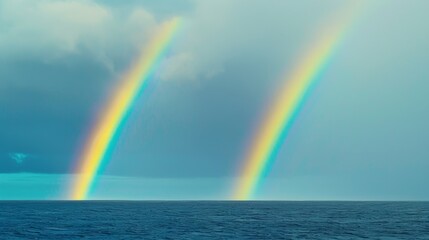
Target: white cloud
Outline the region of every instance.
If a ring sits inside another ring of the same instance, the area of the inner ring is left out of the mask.
[[[255,59],[267,65],[293,57],[314,38],[314,32],[324,19],[342,7],[341,1],[335,0],[325,2],[313,1],[274,1],[219,0],[215,1],[194,1],[193,11],[187,13],[183,30],[174,46],[172,53],[165,61],[159,75],[164,80],[176,80],[185,79],[194,80],[210,78],[222,72],[225,68],[226,63],[232,59]],[[0,59],[37,58],[46,61],[53,61],[75,55],[90,56],[115,72],[117,60],[130,59],[137,48],[144,44],[163,17],[151,12],[140,6],[127,4],[121,7],[102,4],[93,0],[40,0],[36,1],[14,0],[0,0]]]
[[[258,61],[262,65],[269,65],[287,59],[300,53],[301,48],[306,47],[309,42],[313,41],[315,31],[320,24],[325,22],[325,18],[345,5],[336,0],[325,2],[275,1],[217,0],[215,1],[194,1],[194,11],[187,18],[181,39],[175,49],[176,55],[166,60],[161,77],[165,79],[201,79],[210,78],[224,71],[228,62],[236,60],[243,61]],[[302,15],[302,11],[308,13],[308,15]]]
[[[29,155],[24,153],[21,153],[15,152],[13,153],[9,153],[9,157],[15,161],[16,161],[17,164],[21,164],[27,159]]]
[[[75,54],[87,54],[104,64],[111,65],[112,58],[122,55],[145,42],[149,34],[157,24],[154,16],[141,7],[128,9],[124,11],[105,5],[101,5],[89,0],[58,1],[52,0],[27,1],[21,0],[0,0],[0,48],[1,56],[8,59],[21,58],[39,58],[45,61],[52,61]]]
[[[190,53],[182,52],[184,53],[179,53],[168,58],[164,60],[163,69],[159,74],[161,79],[166,80],[174,79],[183,78],[195,80],[196,76],[196,71],[197,63],[194,55]]]
[[[130,5],[121,7],[98,3],[93,0],[40,0],[36,1],[14,0],[0,0],[0,60],[12,61],[18,59],[29,59],[47,62],[54,62],[74,56],[80,56],[89,57],[102,64],[117,75],[124,69],[117,69],[116,62],[122,60],[129,60],[133,55],[148,39],[159,25],[158,19],[162,18],[140,6]],[[222,71],[223,57],[219,57],[226,51],[221,49],[226,45],[220,41],[226,23],[215,20],[226,4],[219,4],[216,8],[212,8],[210,4],[196,2],[195,14],[186,18],[185,28],[180,36],[183,37],[164,62],[162,70],[158,73],[163,80],[195,79],[211,77]],[[218,29],[211,29],[212,24],[217,23]],[[215,14],[208,14],[210,9],[214,10]],[[216,38],[210,34],[217,34]],[[208,44],[212,46],[208,48]]]

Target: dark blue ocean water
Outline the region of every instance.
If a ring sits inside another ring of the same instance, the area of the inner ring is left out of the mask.
[[[106,201],[72,202],[62,201],[0,201],[0,239],[365,239],[429,239],[429,202],[223,202],[177,201],[167,202],[159,201],[154,202]]]

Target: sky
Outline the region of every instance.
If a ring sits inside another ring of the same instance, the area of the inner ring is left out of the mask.
[[[65,199],[70,183],[75,177],[77,160],[99,110],[123,73],[132,62],[139,48],[149,41],[152,32],[171,17],[179,16],[184,19],[184,24],[167,55],[134,106],[105,169],[91,195],[91,199],[214,199],[228,199],[243,164],[243,157],[265,111],[270,105],[276,89],[284,83],[284,74],[293,70],[294,64],[307,47],[318,43],[318,33],[328,21],[353,0],[272,0],[258,1],[238,0],[124,1],[102,0],[0,0],[0,199]],[[306,100],[280,150],[270,172],[256,193],[255,199],[292,200],[429,200],[426,184],[429,180],[429,149],[426,144],[429,133],[429,67],[429,31],[427,27],[429,2],[425,0],[381,0],[376,3],[369,1],[349,29],[335,52],[316,86]]]

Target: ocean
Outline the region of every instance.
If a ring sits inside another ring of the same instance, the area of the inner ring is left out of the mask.
[[[59,201],[0,201],[0,239],[429,239],[429,202],[300,202],[278,201],[252,201],[244,202],[222,201]]]

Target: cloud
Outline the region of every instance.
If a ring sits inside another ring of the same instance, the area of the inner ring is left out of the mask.
[[[92,0],[71,0],[67,1],[49,0],[30,1],[20,0],[0,0],[0,60],[34,59],[46,62],[55,62],[75,56],[88,57],[102,64],[112,72],[119,73],[123,70],[120,63],[129,61],[134,55],[137,49],[143,45],[162,21],[174,15],[179,15],[185,18],[185,25],[170,55],[164,62],[160,78],[164,80],[202,79],[211,78],[224,71],[227,64],[233,59],[256,60],[268,65],[267,59],[274,62],[278,59],[285,59],[287,55],[295,54],[296,46],[300,47],[313,32],[308,26],[313,25],[336,9],[335,5],[339,1],[331,1],[323,4],[313,3],[315,8],[305,9],[309,16],[298,15],[308,4],[288,1],[250,2],[242,0],[232,1],[221,0],[217,1],[192,1],[192,11],[184,13],[178,9],[167,16],[155,11],[148,6],[127,3],[117,4]]]
[[[190,53],[180,53],[167,58],[164,62],[163,67],[163,71],[160,71],[159,75],[161,79],[166,80],[181,78],[184,78],[193,80],[197,77],[196,73],[197,69],[197,62],[194,55]]]
[[[0,0],[0,50],[3,58],[9,59],[22,58],[34,58],[46,61],[55,61],[62,58],[80,54],[87,55],[106,65],[112,65],[112,59],[141,46],[146,40],[151,31],[156,27],[157,23],[153,15],[141,7],[121,9],[99,4],[93,1],[85,0],[62,1],[46,0],[35,1],[13,0]]]
[[[212,1],[186,1],[182,5],[192,5],[191,11],[183,12],[179,3],[172,1],[168,16],[155,11],[147,1],[146,6],[133,1],[125,3],[113,3],[109,1],[81,0],[70,0],[66,1],[50,0],[29,1],[21,0],[0,0],[0,60],[28,59],[28,58],[54,62],[76,55],[89,57],[102,64],[112,72],[119,74],[123,71],[123,63],[129,61],[135,54],[135,50],[143,45],[162,21],[176,14],[185,17],[185,25],[170,55],[165,61],[159,75],[162,80],[194,80],[211,78],[226,70],[231,61],[258,61],[259,65],[284,67],[290,65],[289,59],[298,57],[302,50],[316,39],[315,33],[324,25],[329,16],[334,16],[348,4],[338,0],[322,1],[248,1],[242,0],[230,1],[226,0]],[[279,71],[277,68],[269,71]]]
[[[285,59],[299,55],[302,49],[312,42],[318,29],[330,15],[334,15],[343,8],[346,4],[336,0],[320,2],[314,1],[290,1],[254,1],[238,0],[234,1],[224,0],[217,1],[194,1],[194,11],[186,17],[185,26],[175,49],[175,54],[166,60],[162,70],[161,78],[165,80],[178,79],[198,79],[202,80],[214,77],[223,72],[234,61],[246,62],[253,61],[262,66],[269,66],[280,63],[286,64]],[[307,14],[303,15],[304,10]]]
[[[9,153],[9,157],[15,161],[16,163],[20,165],[21,164],[29,157],[29,155],[24,153],[14,152],[13,153]]]

